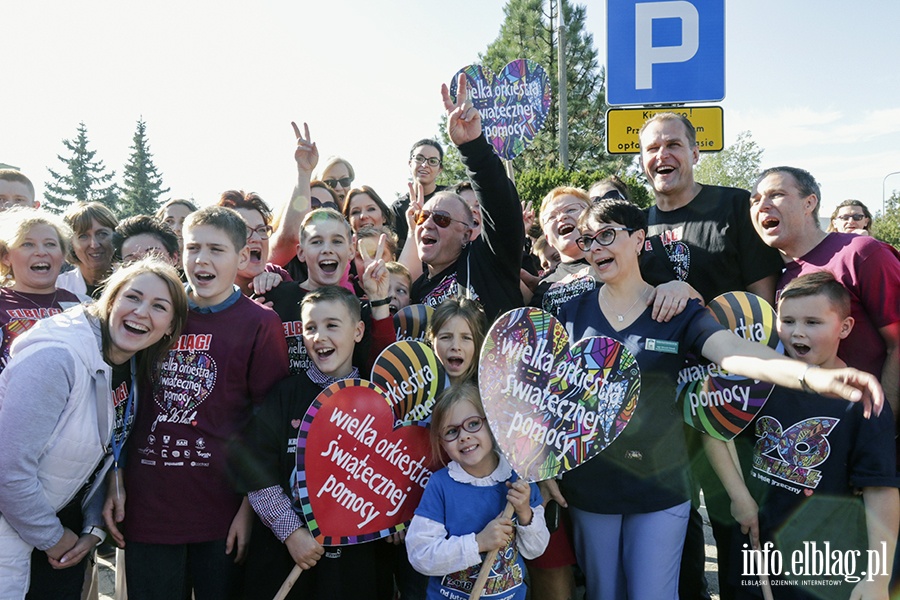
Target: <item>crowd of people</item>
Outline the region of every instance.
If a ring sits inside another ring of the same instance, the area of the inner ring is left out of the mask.
[[[572,599],[578,576],[589,599],[708,599],[699,493],[702,488],[716,538],[720,598],[818,597],[823,590],[775,571],[768,589],[747,571],[747,552],[771,544],[786,556],[809,541],[884,559],[877,573],[861,566],[834,579],[838,597],[888,598],[900,519],[894,419],[900,408],[900,254],[868,234],[873,216],[858,199],[840,203],[826,232],[819,225],[820,189],[809,172],[791,166],[766,169],[750,191],[701,184],[692,175],[700,153],[691,121],[674,113],[657,113],[640,129],[641,164],[656,201],[648,210],[636,207],[618,176],[599,180],[588,189],[556,187],[535,207],[525,206],[489,142],[461,77],[456,99],[442,89],[449,138],[459,151],[469,179],[447,188],[438,184],[445,152],[437,140],[421,139],[410,147],[410,192],[389,206],[339,155],[321,161],[308,127],[293,125],[297,182],[289,200],[274,210],[257,194],[229,189],[212,207],[174,198],[153,214],[122,219],[98,203],[75,203],[61,218],[40,209],[31,181],[18,171],[0,170],[0,444],[0,599],[77,599],[90,596],[93,549],[108,539],[118,547],[118,599],[273,598],[293,568],[303,569],[288,598],[467,599],[487,554],[496,551],[486,595],[507,599],[532,599]],[[432,476],[408,529],[376,542],[323,548],[304,521],[295,486],[298,423],[320,392],[334,382],[367,376],[378,354],[397,339],[392,315],[413,303],[433,307],[426,337],[448,377],[434,407],[429,435],[443,468]],[[479,352],[491,323],[504,312],[530,304],[559,318],[573,341],[598,334],[619,340],[635,357],[642,375],[640,405],[622,435],[601,454],[558,479],[532,484],[518,479],[490,431],[477,384]],[[705,357],[732,373],[776,385],[761,413],[733,442],[723,442],[685,426],[675,397],[678,374],[688,355]],[[736,336],[716,322],[703,305],[724,292],[751,291],[775,307],[783,354]]]

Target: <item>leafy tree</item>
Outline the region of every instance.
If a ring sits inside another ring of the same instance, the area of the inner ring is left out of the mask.
[[[538,169],[531,169],[520,172],[516,176],[516,186],[522,201],[527,202],[537,211],[543,199],[549,191],[556,187],[563,186],[572,186],[582,188],[586,190],[595,182],[615,173],[615,171],[571,171],[557,165]],[[628,186],[632,201],[643,207],[650,206],[652,202],[652,197],[649,191],[635,176],[630,175],[622,178]]]
[[[885,214],[878,213],[875,218],[872,225],[872,235],[877,238],[887,242],[900,250],[900,191],[895,191],[887,201]]]
[[[552,93],[552,101],[547,120],[542,130],[524,153],[513,161],[514,172],[559,165],[559,137],[558,124],[559,104],[558,81],[558,26],[561,19],[565,27],[569,164],[572,171],[606,170],[623,172],[631,157],[612,157],[605,152],[605,73],[599,62],[592,35],[585,30],[586,8],[566,0],[551,0],[545,12],[543,0],[509,0],[504,10],[506,15],[497,39],[480,55],[481,63],[496,74],[510,61],[521,58],[530,59],[542,65],[548,72]],[[448,176],[456,171],[452,155],[445,166]],[[442,127],[443,140],[449,143]]]
[[[132,152],[124,169],[124,182],[119,215],[120,219],[136,215],[152,215],[159,206],[159,200],[162,195],[170,191],[170,188],[162,188],[162,178],[153,162],[146,133],[146,124],[141,117],[137,123],[137,127],[133,139]]]
[[[95,201],[100,202],[115,212],[117,208],[117,186],[112,182],[115,172],[106,173],[106,168],[101,160],[95,160],[96,151],[88,149],[88,138],[85,124],[81,122],[78,127],[75,141],[63,139],[63,144],[72,155],[68,158],[58,155],[58,159],[65,165],[66,170],[60,174],[47,167],[53,182],[47,183],[44,195],[46,202],[45,207],[54,212],[63,212],[74,202],[81,201],[86,202]]]
[[[696,181],[706,184],[740,188],[750,190],[760,169],[762,157],[764,151],[753,139],[750,131],[744,131],[739,134],[735,143],[719,152],[702,154],[702,158],[694,170],[694,177]]]

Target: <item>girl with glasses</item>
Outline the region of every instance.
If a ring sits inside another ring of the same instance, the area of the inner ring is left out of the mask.
[[[485,587],[485,595],[522,600],[526,595],[523,557],[532,558],[544,552],[549,537],[537,486],[519,480],[504,457],[499,453],[487,423],[477,387],[468,381],[446,389],[435,405],[432,415],[431,438],[435,453],[447,467],[436,472],[431,478],[409,528],[406,541],[410,562],[419,572],[429,576],[427,599],[467,598],[482,566],[482,553],[498,550]],[[514,507],[514,518],[502,517],[507,501]]]

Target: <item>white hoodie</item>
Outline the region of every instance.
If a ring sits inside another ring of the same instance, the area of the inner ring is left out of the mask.
[[[21,598],[28,585],[31,547],[46,550],[62,538],[63,529],[55,514],[72,500],[103,460],[103,468],[98,474],[84,504],[102,487],[105,472],[111,462],[111,457],[104,458],[112,433],[115,416],[111,392],[111,370],[102,357],[99,322],[78,306],[58,315],[42,320],[13,343],[10,363],[0,375],[0,480],[0,583],[0,598]]]

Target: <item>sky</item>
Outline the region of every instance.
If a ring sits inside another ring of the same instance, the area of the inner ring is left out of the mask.
[[[214,203],[225,188],[256,191],[273,206],[288,200],[296,178],[291,121],[308,122],[322,160],[336,153],[350,160],[357,173],[356,185],[369,184],[388,202],[406,189],[410,143],[437,134],[442,109],[440,87],[459,69],[472,63],[501,30],[504,3],[497,0],[457,0],[451,3],[398,0],[260,1],[251,3],[228,0],[154,1],[4,2],[4,67],[0,87],[0,162],[20,166],[42,193],[48,167],[59,170],[63,139],[73,139],[79,122],[85,122],[91,147],[120,180],[138,118],[145,119],[152,153],[172,197],[193,197],[202,205]],[[724,102],[726,146],[746,129],[764,150],[763,167],[785,164],[807,168],[822,184],[824,213],[846,198],[860,198],[874,210],[881,208],[883,177],[900,169],[900,78],[895,62],[900,53],[900,3],[886,0],[850,4],[839,0],[731,0],[726,7],[726,97]],[[606,1],[587,0],[588,27],[604,65],[606,52]],[[887,193],[900,188],[899,174],[887,178]]]

